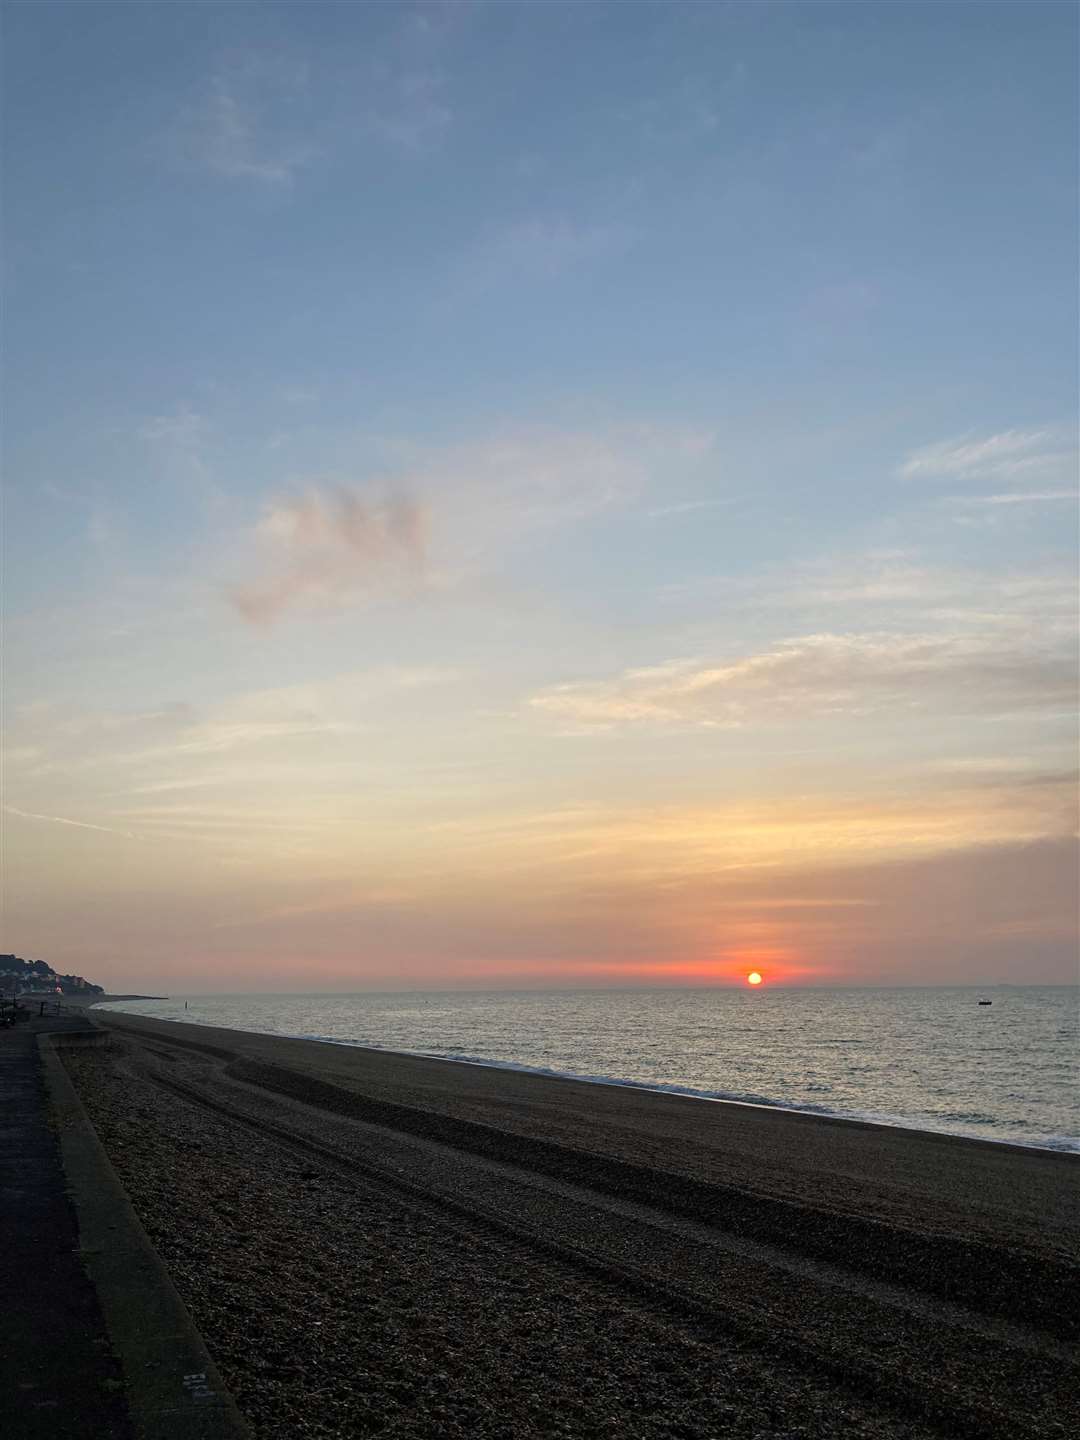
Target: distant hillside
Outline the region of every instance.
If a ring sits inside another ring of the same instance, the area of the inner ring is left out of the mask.
[[[0,994],[11,994],[13,983],[19,992],[41,989],[56,990],[58,986],[63,993],[104,993],[104,987],[91,983],[81,976],[69,974],[59,974],[42,961],[28,961],[12,954],[0,956]]]

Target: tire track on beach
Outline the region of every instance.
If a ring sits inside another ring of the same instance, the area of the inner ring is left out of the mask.
[[[89,1111],[167,1265],[257,1434],[267,1440],[379,1435],[396,1440],[742,1440],[926,1440],[938,1431],[879,1404],[860,1403],[827,1379],[761,1355],[753,1347],[709,1339],[572,1268],[435,1223],[397,1197],[365,1187],[261,1134],[149,1084],[122,1061],[125,1048],[67,1056]]]
[[[858,1280],[883,1283],[1040,1332],[1070,1344],[1080,1341],[1080,1312],[1074,1302],[1080,1283],[1080,1270],[1067,1260],[964,1237],[909,1228],[849,1210],[824,1209],[741,1187],[665,1171],[444,1114],[363,1095],[283,1067],[238,1057],[226,1048],[171,1036],[154,1038],[160,1044],[205,1055],[224,1064],[223,1075],[354,1122],[437,1143],[494,1162],[503,1162],[620,1200],[629,1199],[766,1247],[781,1243],[784,1250],[858,1276]],[[144,1045],[151,1044],[143,1031],[116,1026]]]
[[[459,1174],[453,1185],[437,1184],[438,1165],[428,1166],[423,1184],[404,1175],[405,1150],[394,1172],[157,1071],[152,1061],[140,1067],[140,1078],[235,1125],[241,1125],[345,1176],[351,1184],[393,1196],[444,1229],[526,1255],[530,1261],[570,1268],[689,1328],[699,1337],[724,1339],[824,1376],[857,1396],[884,1403],[948,1433],[976,1437],[1066,1435],[1067,1388],[1060,1383],[1068,1352],[1045,1337],[989,1321],[925,1295],[902,1291],[648,1206],[553,1178],[504,1161],[479,1158],[443,1143],[394,1133],[406,1150],[415,1176],[426,1168],[415,1162],[423,1151],[440,1151],[451,1155],[451,1171],[464,1164],[485,1196],[463,1199]],[[384,1129],[353,1118],[351,1130]]]

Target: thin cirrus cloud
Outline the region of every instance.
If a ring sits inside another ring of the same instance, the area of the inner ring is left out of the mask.
[[[334,606],[356,598],[378,585],[414,585],[424,574],[427,549],[427,511],[421,503],[404,495],[373,503],[349,488],[341,487],[326,494],[314,488],[300,498],[278,500],[268,505],[256,530],[256,538],[265,559],[263,576],[252,584],[232,586],[227,593],[232,605],[244,619],[255,625],[270,625],[287,609],[299,603]]]
[[[978,634],[994,631],[1010,632],[1025,644],[1036,633],[1046,642],[1051,635],[1068,644],[1076,629],[1076,584],[1074,567],[1049,566],[1039,575],[1021,570],[994,573],[983,568],[933,565],[913,549],[836,553],[803,565],[761,572],[746,579],[722,574],[664,586],[658,593],[668,603],[722,602],[728,616],[791,615],[784,628],[831,631],[837,628],[837,612],[857,605],[865,629],[899,629],[922,632],[938,627]]]
[[[610,728],[629,724],[738,726],[754,721],[784,722],[794,715],[857,716],[884,711],[900,714],[932,709],[959,714],[1013,713],[1072,707],[1076,690],[1076,667],[1069,655],[984,637],[878,634],[846,635],[822,633],[784,641],[767,650],[726,663],[681,660],[650,668],[627,671],[615,681],[562,684],[532,696],[531,707],[584,728]]]
[[[67,817],[26,811],[14,806],[6,804],[2,807],[4,812],[21,819],[60,825],[102,833],[118,835],[124,838],[131,839],[142,838],[131,832]]]
[[[1015,492],[963,497],[948,497],[948,503],[971,506],[999,506],[1020,504],[1024,505],[1076,501],[1080,498],[1080,493],[1075,490],[1054,490],[1035,492]]]
[[[447,79],[440,61],[445,26],[411,18],[393,29],[353,68],[340,56],[318,55],[318,84],[312,84],[308,59],[287,49],[266,52],[258,49],[222,58],[200,92],[180,113],[166,137],[167,147],[179,163],[226,179],[286,191],[301,171],[323,156],[341,148],[343,139],[365,136],[399,151],[426,152],[438,146],[453,120],[453,109],[446,96]]]
[[[297,773],[310,776],[312,761],[307,745],[355,735],[377,715],[417,692],[452,682],[455,673],[442,668],[390,666],[344,673],[323,682],[239,693],[202,711],[182,702],[147,711],[88,711],[73,704],[20,707],[10,715],[10,739],[5,758],[9,794],[26,794],[28,810],[47,808],[34,802],[50,787],[69,800],[74,793],[151,794],[217,785],[229,779],[231,756],[242,756],[242,776],[248,780],[264,764],[276,778],[300,757],[307,768]]]
[[[648,518],[667,518],[727,506],[734,503],[734,497],[722,497],[691,500],[664,505],[652,508],[647,512]]]
[[[1053,429],[1025,430],[1011,429],[980,438],[970,435],[934,443],[911,452],[897,468],[897,473],[902,479],[915,480],[943,477],[961,479],[1016,477],[1045,474],[1075,462],[1075,452],[1062,448],[1059,437]]]
[[[215,73],[202,97],[184,110],[175,124],[170,138],[172,151],[183,163],[225,179],[248,181],[270,186],[289,186],[300,169],[316,158],[318,147],[296,133],[290,112],[292,102],[306,94],[308,82],[307,64],[286,58],[251,55]]]

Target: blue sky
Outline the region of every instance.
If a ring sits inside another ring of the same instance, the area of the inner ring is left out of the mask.
[[[1077,10],[1067,4],[7,6],[5,13],[5,597],[9,947],[65,963],[83,954],[87,908],[95,915],[93,963],[128,984],[149,964],[171,985],[272,962],[279,985],[728,979],[752,952],[791,980],[1068,977],[1077,899],[1065,856],[1075,813],[1076,394]],[[929,938],[909,878],[920,865],[953,900]],[[1009,856],[1045,904],[1001,899]]]

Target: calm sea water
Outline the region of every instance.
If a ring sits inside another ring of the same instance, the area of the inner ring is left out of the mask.
[[[465,1061],[830,1114],[1037,1146],[1080,1151],[1080,991],[1072,987],[993,987],[982,992],[966,988],[593,991],[201,996],[113,1003],[109,1008],[158,1018],[438,1056]]]

